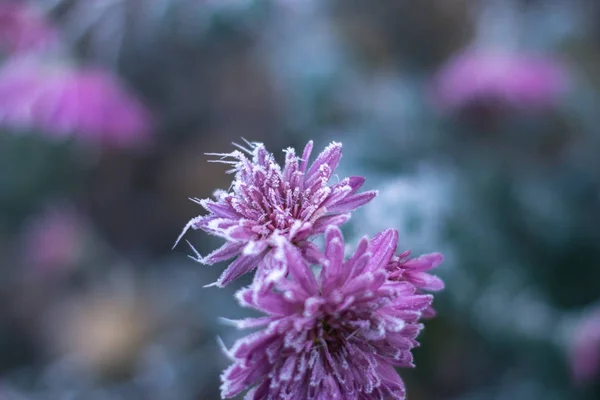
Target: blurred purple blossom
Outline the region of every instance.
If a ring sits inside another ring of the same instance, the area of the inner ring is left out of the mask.
[[[582,384],[594,381],[600,378],[600,308],[597,308],[583,320],[575,330],[573,340],[570,357],[571,371],[573,379],[577,384]]]
[[[44,277],[56,274],[63,270],[73,268],[79,260],[82,254],[87,227],[84,218],[72,207],[63,206],[48,210],[33,218],[24,231],[24,256],[28,264],[30,264],[35,274]]]
[[[306,239],[324,232],[330,225],[339,226],[350,218],[349,212],[370,201],[376,196],[376,192],[370,191],[356,194],[366,179],[356,176],[346,178],[332,185],[328,184],[342,156],[342,145],[333,141],[309,167],[309,159],[314,145],[311,140],[306,146],[300,158],[291,147],[286,150],[285,164],[283,168],[275,162],[275,156],[266,150],[262,143],[248,143],[249,149],[238,146],[240,150],[224,154],[212,154],[221,157],[220,162],[232,165],[230,172],[235,174],[231,192],[219,190],[215,194],[216,200],[206,199],[193,199],[207,210],[210,214],[192,219],[183,230],[180,239],[189,228],[200,229],[228,240],[223,246],[205,257],[198,256],[198,261],[207,264],[211,264],[237,257],[224,272],[215,284],[221,287],[258,267],[260,274],[266,273],[261,267],[266,264],[272,267],[273,263],[263,263],[264,259],[272,249],[290,243],[302,249],[305,257],[310,258],[316,247]],[[281,270],[267,271],[277,276],[286,276],[285,265]]]
[[[4,0],[0,5],[0,53],[6,53],[12,55],[19,55],[44,50],[53,46],[58,42],[58,36],[57,32],[45,18],[43,14],[38,10],[30,5],[22,1],[10,1]]]
[[[150,138],[151,126],[151,114],[110,72],[96,68],[78,68],[65,64],[49,64],[39,60],[15,60],[4,65],[0,72],[0,125],[15,130],[41,130],[50,138],[65,138],[71,136],[88,144],[112,147],[137,147],[147,143]]]
[[[355,252],[348,260],[344,261],[344,240],[338,227],[332,226],[325,231],[325,250],[318,263],[323,267],[316,278],[297,248],[286,242],[274,252],[273,261],[286,264],[289,270],[289,278],[278,281],[270,291],[258,286],[243,289],[236,294],[242,306],[250,307],[265,313],[266,317],[229,321],[240,328],[266,327],[240,340],[227,353],[234,363],[222,375],[222,397],[230,398],[253,386],[246,399],[284,398],[291,399],[405,399],[405,386],[393,366],[413,367],[411,349],[419,344],[415,339],[422,328],[418,321],[424,310],[431,304],[432,296],[420,294],[410,282],[388,279],[387,267],[396,249],[398,233],[392,229],[382,232],[370,241],[363,237]]]
[[[542,109],[555,105],[567,88],[568,73],[558,60],[535,55],[486,51],[465,51],[448,61],[435,76],[433,83],[434,102],[442,111],[459,111],[478,104],[478,102],[525,110]]]

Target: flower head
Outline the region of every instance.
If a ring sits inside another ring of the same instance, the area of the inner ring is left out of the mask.
[[[100,69],[78,68],[66,65],[50,65],[40,62],[18,60],[7,64],[0,71],[0,125],[17,130],[39,129],[52,138],[64,138],[73,135],[79,140],[94,145],[125,148],[143,145],[149,138],[151,116],[148,110],[108,72]]]
[[[450,60],[447,65],[443,67],[436,77],[434,85],[435,99],[440,108],[451,111],[460,111],[481,102],[490,103],[515,109],[534,109],[547,108],[554,105],[566,88],[567,74],[563,67],[556,60],[530,55],[524,55],[496,52],[481,52],[467,51]]]
[[[263,326],[263,329],[238,341],[228,353],[233,363],[222,375],[222,397],[232,397],[251,387],[246,399],[405,399],[405,391],[403,383],[393,366],[412,366],[411,349],[418,345],[416,338],[423,326],[418,322],[422,312],[431,304],[432,296],[417,293],[417,289],[409,281],[389,280],[387,266],[395,252],[398,233],[394,230],[384,231],[371,240],[362,239],[351,257],[344,261],[344,240],[338,227],[329,227],[325,234],[325,250],[319,261],[321,268],[317,278],[298,253],[298,249],[287,243],[275,251],[272,261],[288,264],[289,278],[277,281],[269,291],[256,286],[239,291],[237,297],[241,304],[261,311],[268,316],[231,322],[242,328]]]
[[[312,236],[323,233],[328,226],[339,226],[349,219],[349,212],[375,198],[376,192],[370,191],[356,194],[366,179],[356,176],[346,178],[330,186],[329,182],[342,156],[342,147],[340,143],[331,143],[310,166],[309,161],[313,146],[312,140],[306,146],[301,157],[296,156],[294,149],[287,148],[284,168],[275,162],[274,156],[260,143],[252,143],[249,150],[243,148],[227,154],[215,154],[222,157],[219,162],[231,164],[235,177],[230,191],[217,191],[214,199],[195,200],[207,210],[209,214],[194,218],[186,226],[180,237],[190,228],[199,229],[226,239],[227,243],[206,257],[198,257],[199,262],[210,264],[237,257],[219,278],[217,285],[224,286],[244,274],[267,263],[262,262],[271,249],[279,248],[288,242],[304,250],[304,255],[310,259],[315,247],[306,240]],[[285,271],[279,273],[285,275]]]

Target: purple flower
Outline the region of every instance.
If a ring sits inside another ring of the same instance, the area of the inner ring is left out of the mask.
[[[394,230],[386,230],[370,241],[365,238],[360,241],[355,252],[348,260],[344,261],[344,240],[338,227],[329,227],[325,234],[325,250],[319,261],[320,272],[316,278],[297,248],[286,242],[275,251],[271,261],[287,264],[290,277],[277,281],[269,291],[256,286],[240,290],[236,295],[241,304],[263,312],[268,316],[230,322],[241,328],[261,327],[265,328],[239,340],[228,353],[233,363],[222,375],[221,395],[230,398],[252,387],[245,399],[405,399],[405,386],[393,366],[413,367],[411,349],[419,344],[415,339],[422,328],[418,321],[422,313],[431,303],[433,296],[419,294],[410,282],[388,279],[387,266],[395,252],[398,233]]]
[[[349,212],[366,203],[376,196],[376,192],[370,191],[356,194],[366,179],[356,176],[346,178],[332,185],[328,184],[342,156],[342,144],[332,142],[309,167],[309,160],[313,146],[312,140],[306,146],[300,158],[291,147],[286,150],[285,164],[282,169],[275,161],[273,154],[267,151],[262,143],[249,143],[250,149],[241,148],[229,154],[215,154],[222,157],[217,161],[233,165],[230,172],[235,174],[231,192],[217,191],[214,199],[194,199],[207,210],[209,214],[194,218],[186,226],[179,238],[190,228],[199,229],[228,240],[223,246],[205,257],[198,256],[198,261],[207,265],[237,257],[227,268],[215,284],[222,287],[257,267],[262,275],[261,266],[268,264],[272,267],[274,263],[262,263],[271,250],[289,243],[302,249],[304,256],[310,260],[315,251],[315,246],[306,239],[323,233],[329,225],[339,226],[349,219]],[[285,276],[285,264],[275,274]]]
[[[573,379],[576,383],[581,384],[592,382],[596,379],[600,379],[600,307],[582,321],[575,332],[570,355],[571,372]]]
[[[6,64],[0,71],[0,125],[16,130],[40,129],[50,138],[64,138],[74,135],[77,139],[90,144],[111,147],[136,147],[144,144],[148,141],[151,128],[151,117],[149,111],[110,73],[101,69],[77,68],[66,65],[52,65],[44,64],[40,61],[20,60]]]
[[[524,54],[515,54],[489,51],[485,52],[466,51],[451,60],[443,67],[434,80],[434,95],[436,104],[444,111],[459,111],[483,102],[516,109],[542,109],[555,105],[567,87],[567,73],[557,60]]]
[[[35,9],[22,2],[14,1],[4,1],[0,6],[0,52],[7,53],[13,55],[39,51],[44,50],[58,43],[58,34],[45,18]]]

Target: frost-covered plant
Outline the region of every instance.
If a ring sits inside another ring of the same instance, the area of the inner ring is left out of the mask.
[[[262,317],[226,321],[239,328],[262,328],[238,341],[231,350],[223,349],[233,363],[222,375],[221,395],[230,399],[248,389],[245,399],[406,399],[405,386],[393,367],[413,367],[411,349],[419,345],[416,339],[422,328],[421,318],[433,316],[431,305],[434,296],[421,292],[443,290],[443,281],[427,272],[441,263],[442,255],[435,253],[411,259],[408,251],[396,255],[398,232],[390,228],[369,239],[365,237],[359,242],[353,255],[348,258],[344,256],[345,245],[339,226],[349,219],[349,212],[373,199],[377,192],[356,193],[365,181],[363,177],[349,177],[329,186],[329,181],[341,158],[341,144],[333,142],[308,166],[313,145],[310,141],[299,158],[292,149],[287,149],[285,165],[282,169],[261,143],[248,143],[249,147],[222,155],[218,161],[231,164],[234,178],[230,192],[217,191],[215,200],[195,200],[208,211],[207,215],[194,218],[187,224],[182,235],[190,228],[199,229],[227,239],[222,247],[205,257],[196,254],[199,262],[210,264],[236,257],[216,283],[221,288],[243,274],[257,268],[253,283],[237,292],[236,297],[242,306],[252,308],[266,314]],[[323,234],[325,243],[323,251],[309,239]]]
[[[265,272],[260,269],[267,264],[263,261],[270,251],[289,242],[302,249],[305,256],[309,257],[316,249],[308,239],[324,232],[329,225],[339,226],[350,218],[349,212],[370,201],[376,196],[376,192],[370,191],[356,194],[366,179],[356,176],[346,178],[330,186],[329,182],[342,157],[342,144],[333,142],[309,165],[309,160],[313,147],[312,141],[306,145],[301,157],[296,156],[294,149],[287,148],[284,167],[276,163],[275,158],[261,143],[248,143],[249,149],[237,146],[241,149],[225,154],[212,154],[221,157],[220,162],[232,165],[230,172],[234,177],[230,192],[220,190],[215,193],[215,199],[194,199],[207,210],[208,214],[194,218],[187,224],[182,235],[190,228],[200,229],[228,240],[223,246],[205,257],[198,257],[198,261],[207,265],[237,257],[224,272],[216,283],[220,287],[225,286],[242,275],[258,267],[260,276]],[[285,269],[281,271],[269,271],[273,274],[285,274]]]
[[[236,294],[241,304],[264,312],[268,317],[236,321],[239,327],[266,326],[263,330],[238,341],[229,353],[234,363],[223,375],[222,396],[232,397],[253,384],[258,385],[246,396],[251,399],[279,398],[302,399],[358,399],[387,398],[402,399],[405,395],[404,385],[394,370],[394,366],[412,366],[411,349],[418,344],[415,339],[422,327],[418,322],[422,312],[430,305],[433,296],[416,293],[416,288],[407,281],[392,279],[386,268],[395,251],[398,235],[395,230],[384,231],[371,240],[362,239],[353,255],[344,261],[344,242],[339,228],[331,226],[325,234],[325,251],[320,260],[321,270],[316,278],[301,256],[291,248],[280,251],[276,261],[287,264],[291,276],[276,283],[274,290],[263,292],[255,287],[243,289]]]

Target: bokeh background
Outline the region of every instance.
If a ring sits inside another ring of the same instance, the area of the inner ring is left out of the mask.
[[[108,399],[173,400],[219,399],[219,373],[229,364],[218,347],[217,336],[230,346],[241,333],[217,321],[246,315],[231,296],[249,277],[223,290],[202,287],[216,279],[223,268],[203,266],[186,257],[193,252],[183,244],[171,249],[184,224],[202,210],[188,198],[210,196],[213,190],[230,186],[223,164],[208,163],[208,152],[227,152],[243,138],[264,143],[280,157],[285,146],[301,147],[310,138],[320,147],[335,139],[345,144],[340,175],[366,175],[368,187],[380,189],[380,196],[358,212],[344,230],[350,240],[391,227],[400,230],[400,247],[418,253],[441,251],[447,258],[438,272],[447,286],[436,298],[437,318],[428,321],[415,354],[417,369],[401,370],[411,400],[536,400],[590,400],[600,398],[600,3],[588,0],[46,0],[0,2],[0,400]],[[194,231],[185,237],[204,255],[220,241]]]

